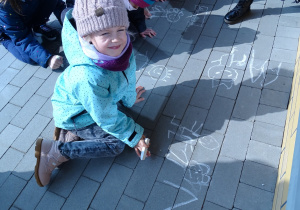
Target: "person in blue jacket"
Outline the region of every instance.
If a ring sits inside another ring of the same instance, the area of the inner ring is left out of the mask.
[[[0,0],[0,25],[1,41],[2,45],[18,59],[26,63],[34,65],[39,65],[45,68],[49,67],[53,69],[59,68],[63,62],[63,58],[60,56],[51,54],[36,40],[34,36],[41,36],[49,40],[56,40],[55,30],[46,25],[52,11],[60,21],[62,11],[66,8],[66,4],[61,0]]]
[[[62,32],[62,40],[65,53],[70,65],[57,79],[52,98],[53,112],[55,126],[67,131],[78,138],[72,141],[56,141],[39,138],[36,143],[35,154],[37,160],[35,168],[35,177],[39,186],[44,186],[49,183],[51,174],[55,167],[70,159],[79,158],[92,158],[116,156],[122,152],[126,144],[134,149],[139,157],[143,147],[149,148],[145,142],[144,129],[117,107],[119,103],[126,107],[130,107],[145,99],[140,96],[145,92],[143,86],[136,87],[136,65],[131,43],[127,30],[129,23],[125,6],[122,0],[76,0],[73,10],[68,11],[64,20]]]

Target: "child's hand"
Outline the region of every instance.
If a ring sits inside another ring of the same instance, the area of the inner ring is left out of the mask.
[[[144,8],[144,14],[146,19],[148,19],[152,16],[149,10],[147,9],[149,8]]]
[[[153,30],[149,28],[147,29],[143,32],[139,34],[144,38],[147,36],[149,36],[151,38],[154,36],[156,36],[156,32]]]
[[[150,142],[148,146],[145,142],[145,136],[143,135],[141,140],[140,138],[140,140],[134,148],[136,153],[139,157],[141,156],[141,152],[143,148],[144,147],[149,148],[150,144]],[[147,157],[151,156],[151,155],[150,151],[147,151]]]
[[[144,87],[140,86],[139,85],[136,89],[136,93],[137,93],[135,104],[140,102],[144,100],[144,99],[145,98],[141,97],[142,93],[146,92],[145,91]]]
[[[60,67],[63,63],[63,57],[62,57],[58,55],[54,55],[48,60],[48,64],[51,69],[56,69]]]

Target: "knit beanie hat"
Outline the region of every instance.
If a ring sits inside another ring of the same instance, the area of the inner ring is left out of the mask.
[[[156,1],[154,0],[129,0],[131,1],[136,5],[142,8],[148,7],[154,3]]]
[[[83,37],[88,35],[108,28],[120,26],[124,26],[127,28],[129,27],[129,23],[126,9],[123,0],[76,0],[72,14],[76,22],[77,31],[80,36]]]

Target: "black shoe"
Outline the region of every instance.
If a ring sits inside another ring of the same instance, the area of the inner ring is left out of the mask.
[[[52,41],[56,39],[57,38],[56,35],[55,30],[51,28],[45,24],[41,25],[37,27],[34,27],[33,29],[34,35],[40,37],[42,36],[48,40]]]
[[[238,22],[243,15],[250,11],[250,5],[252,4],[253,0],[239,0],[238,4],[230,11],[225,15],[224,20],[226,23],[231,24]]]

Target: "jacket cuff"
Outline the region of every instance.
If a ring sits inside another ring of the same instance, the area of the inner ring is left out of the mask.
[[[144,132],[144,130],[140,125],[136,124],[135,123],[135,128],[133,132],[126,142],[124,143],[127,143],[128,146],[132,147],[132,148],[136,146],[136,145],[142,137],[142,136]]]

